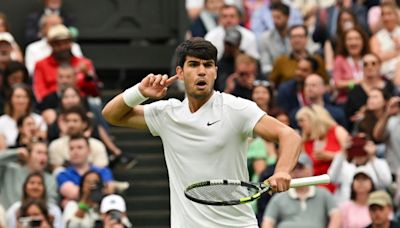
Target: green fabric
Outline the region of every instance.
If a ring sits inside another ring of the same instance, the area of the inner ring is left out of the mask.
[[[276,160],[276,158],[274,157],[267,156],[268,152],[263,139],[259,137],[257,137],[249,144],[247,158],[249,160],[261,159],[265,159],[267,165],[275,164]]]

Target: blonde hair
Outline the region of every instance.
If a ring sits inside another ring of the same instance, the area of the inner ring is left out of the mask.
[[[314,140],[324,138],[330,128],[337,125],[337,123],[336,122],[325,108],[319,105],[310,105],[312,106],[307,106],[303,107],[298,111],[296,115],[296,119],[305,118],[307,118],[310,122],[311,133],[309,134],[302,133],[302,136],[304,140]]]

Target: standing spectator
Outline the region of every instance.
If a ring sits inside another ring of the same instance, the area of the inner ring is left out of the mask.
[[[205,39],[209,41],[217,48],[218,52],[218,60],[221,59],[224,52],[224,42],[223,42],[225,34],[225,30],[230,27],[235,26],[241,34],[241,40],[240,49],[249,55],[258,60],[260,57],[257,47],[256,38],[253,32],[245,28],[240,25],[240,20],[241,14],[239,10],[236,6],[232,5],[224,5],[221,10],[219,24],[219,26],[215,28],[206,34]]]
[[[16,227],[17,222],[16,220],[22,205],[26,202],[32,199],[37,199],[42,201],[47,204],[48,212],[53,218],[53,228],[62,228],[62,222],[61,218],[62,214],[60,208],[56,204],[52,202],[48,202],[46,192],[46,188],[45,181],[43,175],[39,172],[33,172],[28,175],[23,185],[23,195],[20,201],[18,201],[11,205],[7,212],[7,227]]]
[[[224,0],[205,0],[204,4],[204,8],[201,10],[200,14],[192,23],[190,28],[191,36],[192,37],[204,37],[207,33],[213,29],[218,26],[218,21],[219,13],[221,9],[224,4]]]
[[[346,130],[335,122],[335,121],[325,109],[318,105],[312,105],[310,106],[306,106],[300,109],[296,115],[296,117],[299,126],[302,132],[304,151],[309,155],[313,162],[314,171],[314,175],[319,175],[326,174],[336,154],[337,154],[344,150],[348,139],[348,134]],[[335,184],[330,184],[325,186],[333,193],[335,189]]]
[[[338,104],[342,105],[346,104],[348,92],[352,90],[354,86],[359,84],[362,80],[364,75],[363,70],[363,66],[362,57],[368,53],[368,39],[365,33],[359,28],[355,27],[344,32],[339,38],[337,50],[338,55],[336,56],[333,71],[333,79],[335,88],[338,92],[335,102]]]
[[[270,8],[272,13],[272,17],[274,24],[274,28],[268,30],[262,33],[259,42],[259,47],[261,58],[260,57],[261,65],[261,70],[264,75],[268,75],[272,71],[272,67],[275,61],[279,56],[288,54],[291,52],[291,48],[289,40],[288,29],[288,21],[290,13],[290,8],[286,5],[280,2],[272,4]]]
[[[306,57],[311,55],[306,48],[308,31],[304,25],[298,25],[296,26],[292,26],[289,30],[289,35],[291,46],[292,52],[288,55],[284,55],[277,58],[273,66],[272,72],[269,76],[269,80],[273,82],[276,88],[279,88],[280,84],[284,82],[294,78],[296,74],[295,73],[299,60]],[[318,62],[318,74],[322,76],[326,82],[328,81],[327,72],[326,74],[324,63],[320,56],[314,55]]]
[[[368,170],[359,167],[355,171],[351,185],[351,193],[350,200],[346,201],[339,205],[339,207],[341,214],[341,228],[348,228],[365,227],[372,222],[369,215],[368,204],[368,199],[369,193],[375,191],[374,184],[370,174]]]
[[[17,218],[18,222],[16,228],[20,228],[31,227],[30,223],[33,219],[31,218],[34,218],[38,220],[40,224],[40,228],[52,228],[53,220],[54,218],[50,215],[46,204],[43,200],[39,199],[32,199],[28,200],[22,204]],[[22,218],[28,218],[27,220]]]
[[[40,21],[43,16],[51,14],[55,14],[60,16],[63,20],[64,25],[67,27],[71,27],[75,25],[75,17],[69,12],[65,11],[62,7],[62,0],[43,0],[44,7],[40,10],[35,12],[30,13],[27,18],[26,28],[25,33],[26,45],[41,38],[40,28]]]
[[[330,228],[339,227],[340,223],[340,213],[334,200],[331,194],[325,189],[312,186],[306,186],[308,187],[295,188],[297,189],[291,188],[286,192],[274,195],[268,205],[265,212],[263,221],[262,228],[285,227],[326,227]],[[298,162],[291,174],[293,178],[298,178],[313,176],[313,164],[310,158],[306,154],[301,154],[298,160]]]
[[[372,221],[370,225],[365,228],[369,228],[383,227],[387,228],[395,228],[400,227],[400,224],[396,222],[391,220],[390,218],[393,212],[393,205],[392,200],[390,196],[387,192],[380,190],[381,191],[376,191],[371,193],[368,198],[369,211],[371,220]]]
[[[28,147],[28,151],[24,148],[20,148],[11,150],[7,150],[0,153],[0,176],[0,203],[7,209],[13,203],[21,199],[22,195],[22,187],[25,180],[29,173],[37,171],[43,174],[46,187],[46,194],[49,201],[55,203],[58,197],[57,192],[57,188],[54,176],[45,172],[48,162],[47,145],[43,142],[39,141],[31,143]]]
[[[101,202],[100,209],[101,214],[105,228],[111,228],[117,225],[122,225],[121,227],[129,228],[132,227],[132,226],[127,216],[126,206],[125,201],[122,197],[118,195],[113,194],[104,197]]]
[[[41,39],[30,44],[26,47],[25,56],[25,63],[28,70],[30,76],[33,76],[36,63],[52,54],[52,50],[48,40],[48,32],[51,27],[62,24],[62,19],[59,15],[55,14],[49,14],[47,15],[43,15],[41,19],[40,18],[40,23]],[[71,51],[74,56],[82,57],[83,55],[79,44],[74,42],[71,47]]]

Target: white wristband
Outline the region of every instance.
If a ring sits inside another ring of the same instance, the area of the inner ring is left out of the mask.
[[[126,105],[130,107],[134,107],[142,103],[148,99],[147,97],[146,97],[140,92],[139,87],[140,83],[139,83],[134,86],[130,88],[125,90],[122,95],[124,101]]]

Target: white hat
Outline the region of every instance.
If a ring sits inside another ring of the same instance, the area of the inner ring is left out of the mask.
[[[47,34],[47,39],[50,41],[57,40],[61,40],[72,39],[72,35],[69,30],[65,25],[61,24],[57,25],[55,25],[50,28]]]
[[[15,42],[13,37],[10,33],[6,32],[1,32],[0,35],[0,41],[5,41],[11,44]]]
[[[122,212],[126,212],[126,205],[124,200],[121,196],[113,194],[111,195],[109,195],[103,198],[101,202],[100,211],[102,213],[106,213],[112,210],[116,210]]]

